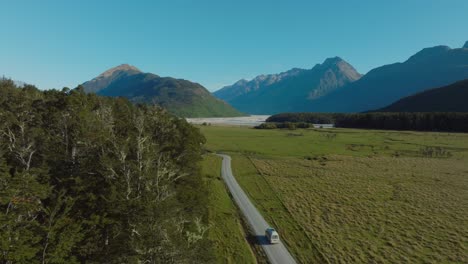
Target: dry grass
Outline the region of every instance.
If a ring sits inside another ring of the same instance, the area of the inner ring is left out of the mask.
[[[286,207],[289,215],[305,230],[305,236],[312,238],[312,244],[332,263],[394,262],[467,262],[468,224],[468,174],[465,164],[448,160],[433,160],[417,158],[392,158],[388,157],[368,158],[337,156],[329,156],[326,161],[290,160],[276,160],[254,159],[253,162]],[[289,226],[283,226],[284,232],[288,232]],[[293,246],[299,247],[303,246],[292,241]]]
[[[210,228],[208,231],[208,237],[212,244],[213,251],[216,257],[217,263],[256,263],[255,257],[246,238],[246,234],[244,231],[240,221],[240,216],[238,211],[228,194],[227,190],[220,176],[221,168],[221,158],[211,155],[205,155],[202,165],[204,178],[209,190],[209,218]]]
[[[277,228],[288,247],[299,262],[306,263],[318,262],[325,263],[468,263],[468,134],[430,133],[358,130],[299,130],[294,132],[297,136],[288,136],[289,130],[262,131],[243,128],[202,128],[208,140],[207,146],[210,150],[227,151],[232,155],[235,176],[268,221]],[[451,155],[425,155],[431,149],[441,149]],[[329,132],[337,135],[332,138],[324,135]]]

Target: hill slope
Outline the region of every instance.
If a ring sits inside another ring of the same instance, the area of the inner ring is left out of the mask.
[[[452,49],[446,46],[438,46],[424,49],[413,56],[403,63],[397,63],[376,68],[372,70],[359,80],[344,87],[338,91],[329,94],[317,100],[309,110],[317,112],[359,112],[382,108],[404,97],[435,87],[441,87],[461,80],[468,79],[468,49],[464,48]]]
[[[338,57],[326,59],[323,64],[318,64],[313,68],[308,70],[296,68],[280,74],[264,75],[258,76],[251,81],[241,80],[234,84],[223,88],[214,93],[214,95],[228,102],[241,111],[256,114],[272,114],[280,112],[291,112],[306,111],[312,102],[333,91],[338,90],[345,85],[358,80],[361,76],[350,64]]]
[[[124,64],[108,70],[92,80],[84,83],[83,86],[86,92],[91,93],[96,93],[103,96],[120,97],[125,97],[135,103],[154,103],[181,117],[218,117],[237,116],[242,115],[241,113],[226,103],[212,96],[209,91],[198,83],[194,83],[186,80],[164,77],[149,73],[144,73],[133,66]]]
[[[394,103],[384,108],[376,110],[380,112],[468,112],[468,105],[466,101],[468,97],[468,80],[464,80],[444,87],[432,89],[401,99]]]

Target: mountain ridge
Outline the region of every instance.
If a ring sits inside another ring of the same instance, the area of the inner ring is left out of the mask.
[[[452,49],[446,46],[437,46],[423,49],[407,59],[406,61],[382,66],[373,69],[357,81],[349,84],[338,92],[334,91],[323,97],[315,101],[308,110],[315,112],[360,112],[367,111],[384,107],[402,98],[435,87],[442,87],[464,79],[468,79],[468,49],[460,48],[456,48]]]
[[[226,101],[230,101],[236,97],[252,91],[258,90],[260,87],[265,86],[271,85],[287,77],[293,76],[298,74],[306,70],[298,68],[291,68],[293,69],[275,74],[262,74],[255,77],[250,80],[242,79],[238,81],[231,85],[226,86],[212,93],[217,97]]]
[[[332,57],[324,60],[323,64],[317,64],[310,69],[302,69],[296,68],[277,74],[260,75],[254,78],[250,81],[245,81],[241,80],[230,86],[226,86],[214,93],[215,96],[228,102],[241,111],[253,114],[269,114],[294,110],[294,108],[306,109],[308,104],[312,101],[323,96],[332,91],[340,88],[350,82],[354,82],[362,76],[348,63],[340,57]]]
[[[149,73],[144,73],[134,66],[127,64],[124,64],[108,69],[93,79],[82,84],[86,93],[94,93],[105,96],[116,97],[124,97],[135,103],[156,104],[181,117],[218,117],[239,116],[243,114],[241,113],[225,102],[214,97],[206,88],[199,84],[187,80],[168,77],[161,77],[155,74]]]
[[[132,72],[132,71],[141,73],[141,70],[140,70],[136,67],[132,65],[126,64],[121,64],[106,71],[99,75],[98,78],[107,77],[111,76],[116,72],[121,71]]]
[[[468,104],[466,104],[466,98],[468,98],[468,79],[445,86],[431,89],[405,97],[383,108],[376,110],[376,112],[468,112]]]

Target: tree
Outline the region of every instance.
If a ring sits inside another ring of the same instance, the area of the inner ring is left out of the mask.
[[[83,89],[42,92],[30,85],[18,90],[11,81],[0,81],[0,206],[2,210],[0,214],[0,260],[4,263],[71,263],[80,262],[137,263],[183,263],[195,259],[206,262],[211,258],[206,249],[206,198],[198,164],[205,139],[198,130],[182,119],[174,117],[161,108],[144,105],[136,106],[124,99],[112,99],[84,93]]]

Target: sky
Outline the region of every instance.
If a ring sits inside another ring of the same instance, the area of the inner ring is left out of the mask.
[[[339,56],[347,61],[363,74],[376,67],[396,62],[402,62],[423,48],[439,45],[447,45],[453,48],[461,47],[468,39],[468,1],[464,0],[302,0],[230,0],[170,0],[165,1],[73,0],[0,0],[0,75],[35,85],[42,89],[69,87],[73,88],[112,67],[125,63],[133,65],[145,72],[185,79],[200,83],[212,91],[242,79],[250,79],[260,74],[279,73],[295,67],[308,69],[330,57]]]

